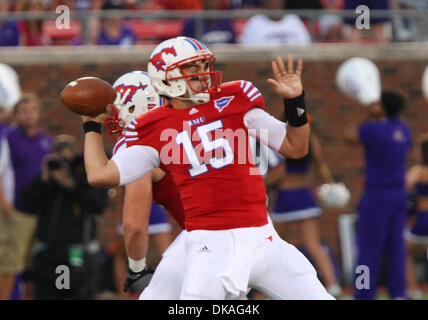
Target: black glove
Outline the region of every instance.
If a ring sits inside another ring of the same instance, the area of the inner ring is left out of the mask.
[[[147,266],[141,271],[139,272],[134,272],[130,269],[128,269],[128,273],[127,278],[125,282],[123,290],[125,291],[123,292],[127,292],[130,287],[136,282],[143,277],[148,274],[152,274],[156,271],[155,270]]]

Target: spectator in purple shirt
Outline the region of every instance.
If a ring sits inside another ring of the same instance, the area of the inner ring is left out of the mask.
[[[410,128],[398,117],[404,109],[404,100],[402,96],[393,92],[382,92],[380,105],[375,103],[367,107],[359,126],[356,122],[349,126],[345,136],[348,142],[361,142],[365,149],[365,189],[358,208],[357,247],[357,265],[366,266],[369,272],[369,283],[361,288],[357,288],[354,295],[355,299],[375,299],[381,261],[384,253],[386,259],[388,276],[387,285],[390,297],[394,299],[406,298],[405,263],[406,252],[405,241],[403,236],[407,214],[407,195],[405,185],[406,162],[411,145],[412,138]]]
[[[99,45],[116,45],[127,46],[135,44],[136,40],[136,36],[132,30],[124,24],[122,19],[119,17],[113,17],[111,18],[107,18],[102,21],[100,30],[96,44]],[[126,9],[125,5],[116,4],[110,0],[105,3],[102,10],[117,10]]]
[[[199,19],[195,18],[191,18],[186,20],[183,28],[182,35],[198,39],[204,43],[210,44],[221,43],[236,43],[236,36],[232,21],[227,18],[212,18],[201,20],[201,30],[198,30],[199,24],[198,26]],[[203,0],[204,10],[218,10],[220,7],[220,0]]]
[[[20,35],[19,32],[19,26],[18,21],[10,19],[0,20],[0,46],[19,46]],[[0,0],[0,13],[4,13],[9,11],[9,5],[7,0]]]
[[[0,237],[0,300],[9,299],[14,281],[15,276],[26,269],[29,251],[36,225],[36,217],[22,201],[22,192],[40,171],[44,156],[51,152],[52,138],[39,130],[38,125],[40,114],[40,101],[34,94],[24,94],[15,106],[13,112],[14,123],[3,132],[0,144],[0,173],[2,177],[0,185],[0,233],[3,237]]]

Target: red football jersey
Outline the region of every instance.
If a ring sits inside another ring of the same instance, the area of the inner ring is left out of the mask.
[[[174,109],[169,105],[154,109],[140,116],[127,128],[126,141],[127,147],[134,145],[143,145],[153,147],[158,151],[160,159],[160,167],[171,174],[174,181],[179,189],[185,213],[185,225],[187,230],[201,229],[216,230],[260,226],[267,223],[266,202],[266,192],[263,179],[255,165],[249,145],[248,132],[243,120],[246,113],[254,107],[264,108],[265,102],[259,90],[247,81],[235,81],[222,84],[219,92],[212,94],[209,102],[184,110]]]
[[[182,229],[186,228],[185,227],[185,214],[180,195],[179,191],[174,182],[170,173],[166,173],[164,177],[160,181],[153,183],[153,187],[152,191],[153,195],[153,201],[157,204],[162,205],[171,215]]]
[[[175,220],[182,229],[186,228],[185,227],[184,222],[185,215],[183,206],[181,200],[179,191],[174,182],[170,174],[167,171],[165,175],[159,182],[153,183],[152,195],[153,193],[153,201],[155,204],[162,205]],[[113,148],[113,156],[121,148],[126,147],[125,141],[125,137],[123,134],[118,140]]]

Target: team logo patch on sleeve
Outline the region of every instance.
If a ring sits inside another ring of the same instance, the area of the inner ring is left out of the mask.
[[[222,112],[223,109],[229,105],[232,100],[233,100],[235,96],[230,96],[226,97],[223,97],[219,99],[214,100],[214,104],[215,108],[219,110],[219,112]]]

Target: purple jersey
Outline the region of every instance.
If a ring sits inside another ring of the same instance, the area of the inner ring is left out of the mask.
[[[19,34],[20,34],[18,22],[14,20],[7,20],[3,22],[0,22],[0,46],[19,46]]]
[[[9,127],[5,124],[0,122],[0,136],[2,136],[5,129]]]
[[[136,36],[130,28],[122,26],[119,37],[115,38],[110,37],[104,29],[102,29],[100,33],[97,41],[97,45],[122,45],[124,46],[131,45],[135,44],[136,40]]]
[[[43,158],[51,152],[53,141],[51,137],[39,131],[34,136],[30,137],[21,129],[17,125],[13,125],[3,131],[3,140],[7,143],[2,143],[0,153],[8,152],[10,160],[10,165],[13,172],[14,179],[13,180],[14,187],[13,194],[13,202],[16,208],[20,211],[30,213],[26,205],[23,204],[21,197],[22,190],[26,188],[29,184],[36,176],[40,172]]]
[[[230,19],[220,18],[213,21],[211,20],[204,20],[202,24],[201,36],[199,38],[203,43],[211,44],[216,43],[236,43],[236,37],[233,25]],[[188,19],[185,23],[182,33],[185,36],[196,38],[198,38],[197,30],[198,27],[196,19]]]
[[[404,187],[405,181],[406,159],[411,146],[411,132],[409,128],[405,123],[398,119],[390,118],[385,120],[370,122],[363,124],[359,129],[359,136],[365,147],[365,159],[366,163],[365,172],[365,182],[367,188],[374,187]]]

